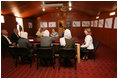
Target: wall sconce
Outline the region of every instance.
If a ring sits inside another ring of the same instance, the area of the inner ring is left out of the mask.
[[[70,11],[73,9],[70,7],[69,10]]]
[[[42,9],[44,13],[45,9],[45,8]]]
[[[115,15],[115,12],[112,12],[108,15],[112,16]]]
[[[99,16],[97,16],[96,19],[99,19]]]

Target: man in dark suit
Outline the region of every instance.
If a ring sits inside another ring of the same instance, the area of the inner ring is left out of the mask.
[[[14,31],[11,36],[11,40],[13,44],[14,42],[17,43],[18,39],[19,41],[20,35],[19,37],[17,28],[14,28],[13,32]]]
[[[14,47],[15,43],[14,42],[13,44],[8,36],[8,33],[6,29],[3,29],[2,32],[1,41],[2,47],[7,48],[8,48],[8,47],[13,45]]]
[[[10,46],[14,46],[15,44],[14,42],[13,44],[8,36],[8,33],[6,29],[3,29],[2,32],[1,41],[1,45],[3,53],[3,57],[4,59],[5,55],[6,50],[7,52],[11,52],[12,51],[10,47]]]

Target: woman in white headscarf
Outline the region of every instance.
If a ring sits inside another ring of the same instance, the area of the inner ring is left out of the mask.
[[[48,30],[45,30],[43,34],[43,37],[40,38],[40,46],[43,47],[47,47],[51,46],[52,42],[52,38],[48,36],[50,35],[50,34]]]
[[[46,46],[46,48],[51,47],[52,42],[52,38],[48,36],[50,35],[50,34],[48,30],[45,30],[42,37],[40,39],[40,46],[41,48],[45,48]],[[49,62],[47,62],[51,59],[41,58],[40,61],[41,64],[44,65],[49,65]]]
[[[60,38],[60,45],[64,47],[65,48],[73,48],[75,44],[73,37],[72,39],[71,31],[68,29],[66,29],[64,33],[64,37],[62,38]]]
[[[32,61],[31,60],[30,58],[31,58],[33,54],[33,50],[32,45],[29,41],[28,38],[28,33],[26,32],[21,32],[21,37],[18,41],[18,47],[23,48],[27,48],[29,52],[28,57],[28,61]]]
[[[62,48],[74,48],[75,44],[73,37],[72,39],[71,31],[68,29],[66,29],[64,33],[64,37],[62,38],[60,38],[60,45],[64,47]],[[67,58],[65,58],[64,61],[65,65],[72,65],[72,62]]]

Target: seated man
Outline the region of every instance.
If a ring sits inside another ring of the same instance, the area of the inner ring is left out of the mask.
[[[18,39],[19,41],[20,35],[19,37],[17,28],[14,28],[13,32],[11,36],[11,40],[14,44],[14,42],[17,43]]]
[[[8,36],[8,31],[5,29],[2,30],[1,42],[2,48],[4,48],[5,49],[11,47],[9,46],[14,46],[15,44],[14,42],[13,44]]]
[[[26,48],[29,49],[29,53],[28,58],[30,58],[33,54],[33,51],[32,46],[27,38],[29,38],[26,36],[28,36],[27,32],[22,32],[21,35],[21,37],[18,41],[18,46],[22,48]],[[30,60],[31,59],[29,59],[29,60]]]
[[[8,38],[8,33],[6,29],[3,29],[2,31],[1,42],[1,46],[3,53],[3,58],[5,58],[5,54],[6,52],[10,52],[12,55],[12,51],[11,47],[14,47],[16,43],[12,43],[9,37]]]

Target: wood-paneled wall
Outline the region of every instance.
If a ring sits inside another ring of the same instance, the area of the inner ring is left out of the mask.
[[[24,31],[27,32],[28,32],[28,36],[31,37],[35,35],[36,29],[36,19],[34,18],[30,19],[28,18],[24,18],[23,21]],[[32,28],[29,28],[28,22],[29,24],[29,22],[32,23]]]
[[[72,26],[72,21],[84,21],[88,20],[86,21],[90,20],[89,17],[83,14],[76,12],[69,12],[65,14],[67,15],[63,18],[65,21],[70,21],[71,23]],[[59,19],[63,19],[61,18],[63,16],[57,16],[57,13],[49,13],[47,14],[37,18],[37,30],[40,26],[40,22],[56,22],[56,27],[57,25],[57,23]],[[71,28],[68,28],[71,30],[72,34],[72,36],[76,36],[80,37],[84,35],[82,26],[78,27],[72,27],[71,25]],[[47,27],[47,28],[50,32],[51,34],[51,30],[54,28]],[[58,30],[57,26],[55,29]]]
[[[8,33],[10,37],[13,32],[13,29],[16,28],[17,23],[16,22],[16,17],[12,15],[4,15],[4,17],[5,23],[1,23],[1,29],[5,29],[9,32]],[[23,22],[24,31],[28,32],[28,36],[34,36],[35,35],[36,27],[36,22],[37,22],[35,18],[33,19],[29,18],[25,18],[24,17]],[[28,28],[28,22],[31,22],[33,26],[33,28]]]
[[[109,16],[109,12],[105,13],[103,13],[99,15],[100,18],[98,19],[104,19],[104,21],[103,28],[95,27],[94,26],[91,28],[93,33],[93,38],[97,39],[98,40],[104,44],[105,45],[111,48],[116,52],[117,50],[117,29],[115,29],[113,28],[114,24],[114,20],[116,16],[117,18],[117,15],[114,16]],[[106,18],[110,18],[111,17],[113,18],[112,28],[105,28],[105,20]],[[92,17],[91,20],[95,20],[96,17]],[[117,14],[117,12],[115,13]]]
[[[1,29],[6,29],[8,32],[9,36],[12,34],[13,30],[16,26],[16,20],[15,16],[9,15],[4,15],[4,17],[5,23],[1,23]]]

